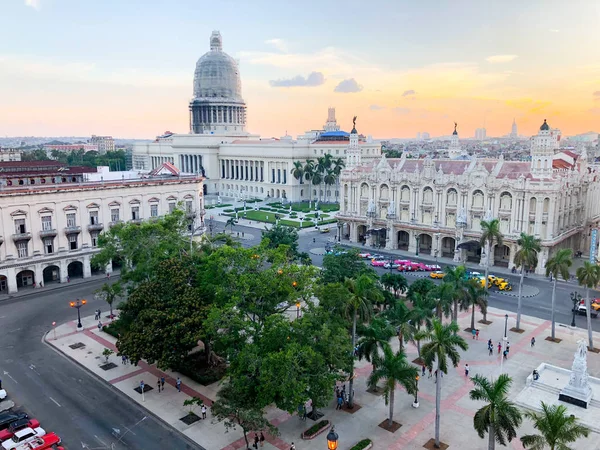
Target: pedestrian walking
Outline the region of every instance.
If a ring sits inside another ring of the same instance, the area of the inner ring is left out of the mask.
[[[497,345],[498,350],[498,354],[500,354],[502,349],[502,345],[501,342],[498,342],[498,347]]]
[[[468,363],[466,364],[465,365],[465,376],[468,377],[469,375],[469,369],[470,371]]]
[[[2,388],[2,381],[0,378],[0,391]]]
[[[492,356],[493,354],[493,346],[489,345],[491,346],[488,346],[489,356]]]
[[[176,381],[176,385],[178,392],[181,392],[181,381],[179,377],[178,377]]]
[[[101,318],[101,310],[99,307],[97,311],[98,313],[98,320],[102,319]]]
[[[488,341],[488,347],[492,348],[493,347],[493,343],[491,337]]]
[[[340,395],[337,399],[337,403],[336,410],[341,410],[342,408],[343,400],[343,396]]]
[[[164,391],[165,387],[164,388],[165,384],[165,377],[163,376],[161,376],[160,381],[162,390]]]
[[[479,338],[479,334],[480,330],[478,329],[476,329],[476,340],[480,339]]]
[[[264,435],[262,431],[260,434],[260,446],[263,447],[264,447],[265,436]]]
[[[122,364],[125,365],[126,363],[126,357],[125,355],[121,355],[122,359]]]
[[[102,321],[99,321],[97,326],[99,331],[101,331],[103,326],[101,322]]]
[[[202,415],[202,419],[206,419],[207,409],[205,404],[203,404],[201,408]]]
[[[157,385],[158,391],[160,394],[161,390],[161,386],[160,379],[157,380]]]
[[[95,320],[96,320],[100,319],[98,317],[98,311],[96,308],[95,313]]]
[[[473,328],[471,331],[472,333],[472,339],[475,340],[476,338],[476,329]]]
[[[259,438],[257,433],[255,433],[254,440],[253,448],[258,449]]]
[[[508,353],[507,350],[504,350],[503,355],[503,356],[506,361]]]
[[[530,342],[531,347],[534,347],[535,345],[535,337],[532,337],[531,340],[531,344]]]
[[[296,450],[296,448],[293,442],[291,444],[290,450]]]
[[[422,368],[422,375],[424,378],[426,370],[426,367],[423,363]]]
[[[428,370],[429,374],[428,378],[432,378],[432,367],[429,367]]]
[[[507,342],[506,347],[506,352],[509,353],[510,349],[510,344],[511,343]]]

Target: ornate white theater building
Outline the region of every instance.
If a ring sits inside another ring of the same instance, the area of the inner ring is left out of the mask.
[[[339,215],[341,235],[351,241],[435,256],[451,258],[458,262],[467,260],[485,264],[487,256],[480,246],[480,221],[498,217],[505,243],[490,250],[490,264],[513,268],[518,238],[521,231],[541,238],[542,249],[535,272],[542,273],[546,262],[557,249],[568,248],[588,254],[591,230],[598,227],[600,220],[600,173],[588,165],[586,151],[579,155],[559,149],[560,131],[549,127],[545,120],[537,135],[531,138],[531,161],[507,161],[467,157],[460,151],[457,136],[450,155],[461,159],[387,159],[383,157],[373,163],[363,163],[360,152],[350,148],[348,152],[348,165],[341,175],[341,207]]]
[[[117,222],[139,223],[165,214],[177,207],[184,207],[196,233],[202,230],[204,206],[202,189],[203,179],[196,175],[181,175],[173,166],[165,165],[142,178],[131,172],[109,172],[107,168],[94,169],[71,167],[51,167],[58,162],[0,163],[2,174],[0,178],[0,294],[8,294],[56,282],[65,283],[77,277],[89,278],[93,271],[90,261],[97,248],[99,234]],[[112,264],[108,264],[101,272],[112,272]]]
[[[199,59],[196,65],[193,86],[193,97],[189,104],[190,118],[190,134],[165,133],[151,143],[139,143],[133,146],[133,169],[149,171],[169,161],[186,173],[203,174],[206,178],[204,188],[206,194],[240,198],[273,198],[297,201],[310,198],[310,187],[291,176],[294,161],[305,161],[329,154],[334,158],[344,158],[350,139],[350,133],[340,130],[335,117],[335,110],[330,107],[327,121],[323,129],[310,131],[294,140],[288,135],[281,138],[261,138],[246,131],[247,107],[242,97],[240,73],[236,61],[223,51],[221,34],[215,30],[210,37],[210,50]],[[358,144],[363,161],[373,160],[381,156],[381,145],[359,136]],[[316,191],[321,188],[313,187],[312,198],[335,198],[335,192],[325,193]]]

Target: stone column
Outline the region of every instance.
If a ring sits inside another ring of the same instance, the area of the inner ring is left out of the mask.
[[[507,268],[511,269],[514,265],[515,254],[518,250],[518,246],[516,245],[510,245],[509,247],[510,251],[509,258],[509,267]]]
[[[415,253],[416,253],[417,246],[416,237],[416,233],[414,230],[410,230],[412,231],[409,231],[409,239],[408,252]]]
[[[10,294],[17,293],[18,291],[16,279],[16,272],[14,268],[10,268],[6,269],[7,285],[9,295]]]
[[[60,282],[62,283],[66,283],[67,281],[68,270],[66,261],[65,260],[61,260],[59,264],[60,270]]]
[[[39,282],[43,282],[43,269],[41,264],[35,264],[34,268],[35,280],[34,278],[35,283],[39,286]]]
[[[543,204],[543,200],[537,197],[536,202],[536,209],[535,226],[534,231],[535,229],[535,236],[538,237],[540,236],[541,223],[542,217]]]
[[[83,278],[87,278],[91,277],[91,270],[90,257],[89,255],[85,255],[83,259]]]

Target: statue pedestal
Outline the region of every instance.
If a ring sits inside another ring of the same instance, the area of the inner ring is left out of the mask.
[[[587,348],[585,340],[578,340],[578,350],[575,352],[573,365],[568,384],[560,391],[559,400],[587,409],[592,397],[592,390],[589,381],[589,377],[587,371]]]
[[[575,405],[587,409],[592,397],[592,391],[588,386],[588,393],[577,390],[570,389],[567,387],[560,392],[559,397],[559,401],[561,401]]]

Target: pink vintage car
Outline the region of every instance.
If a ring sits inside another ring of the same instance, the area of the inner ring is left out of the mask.
[[[388,264],[389,260],[385,260],[381,259],[382,260],[376,259],[374,259],[371,263],[372,266],[375,267],[383,267],[387,262]]]

